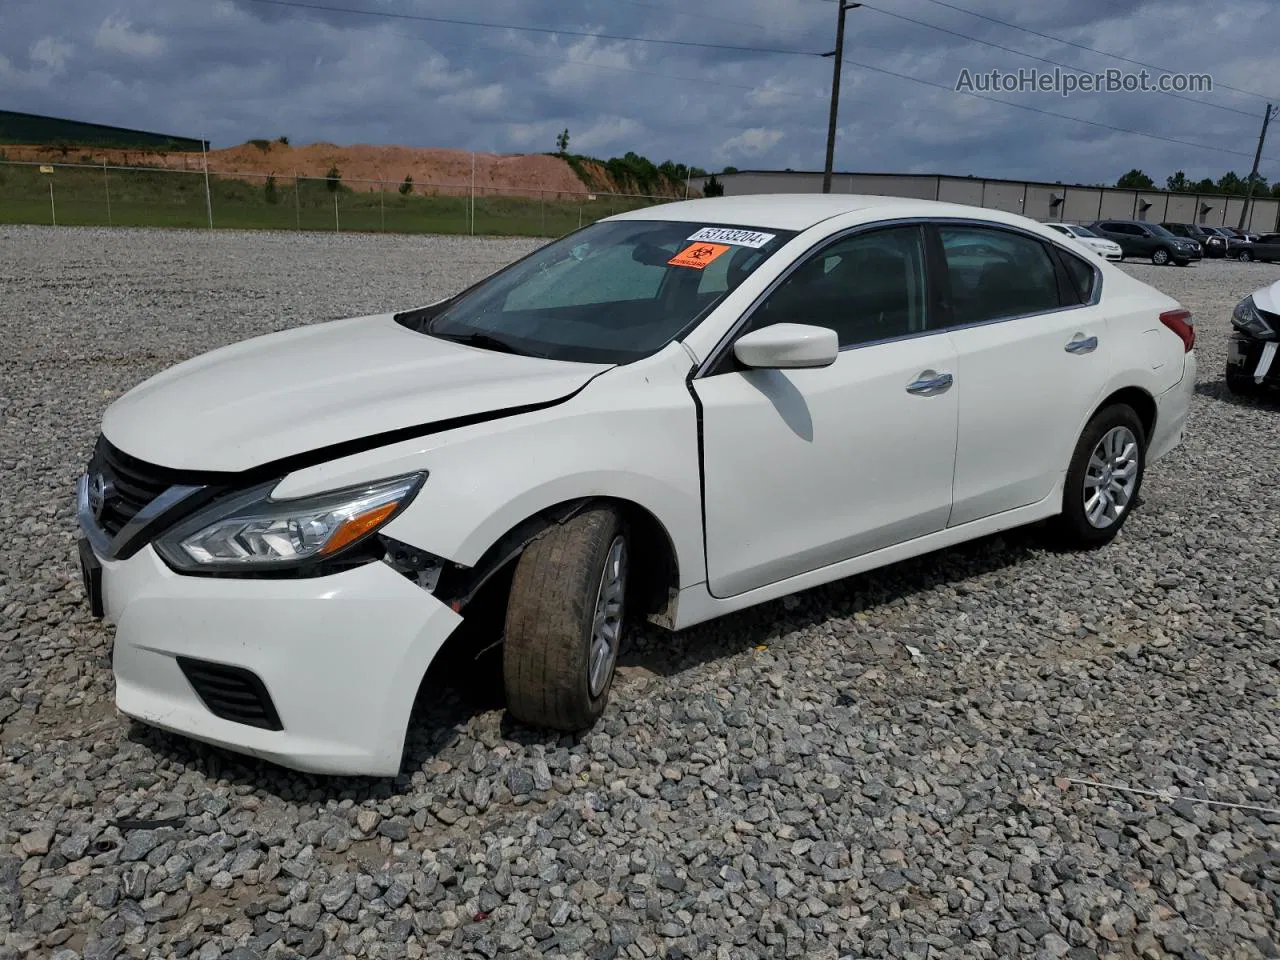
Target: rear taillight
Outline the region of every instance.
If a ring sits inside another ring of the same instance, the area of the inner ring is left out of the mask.
[[[1184,345],[1184,352],[1189,352],[1194,348],[1196,336],[1191,312],[1185,309],[1177,309],[1161,313],[1159,318],[1161,322],[1179,337]]]

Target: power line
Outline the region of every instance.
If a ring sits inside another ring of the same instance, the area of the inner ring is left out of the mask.
[[[732,19],[715,14],[694,12],[678,9],[673,7],[635,0],[613,0],[631,6],[663,12],[673,16],[681,16],[696,19],[702,19],[713,17],[718,22],[750,27],[759,30],[765,30],[765,26],[757,22]]]
[[[1094,71],[1051,59],[960,32],[878,7],[870,3],[863,3],[864,7],[886,16],[921,26],[956,37],[1069,70],[1081,74],[1090,74]],[[1254,117],[1252,112],[1187,96],[1171,91],[1155,91],[1164,95],[1190,103],[1247,116]]]
[[[662,39],[542,27],[535,27],[385,11],[377,11],[313,3],[302,0],[249,0],[258,4],[331,13],[339,13],[408,21],[438,23],[550,35],[564,35],[627,42],[636,42],[683,47],[818,58],[820,54],[811,51],[682,40]],[[1224,148],[1116,126],[1000,99],[975,92],[959,90],[946,85],[845,58],[844,62],[863,69],[904,80],[1055,118],[1069,120],[1129,135],[1231,155],[1251,157],[1252,155]]]
[[[593,32],[468,20],[464,19],[363,9],[305,2],[301,0],[249,0],[254,3],[273,6],[304,9],[321,12],[357,15],[420,22],[446,24],[552,35],[575,36],[610,40],[728,51],[809,57],[818,55],[815,51],[728,44],[672,39],[665,39]]]
[[[1092,47],[1078,42],[1047,34],[984,14],[943,0],[926,0],[928,2],[991,22],[1022,31],[1035,36],[1124,62],[1149,68],[1166,74],[1176,72],[1149,63]],[[1224,89],[1265,100],[1272,99],[1267,96],[1253,91],[1224,84],[1214,84]]]
[[[1219,147],[1107,124],[1102,122],[1046,110],[1025,104],[1000,99],[976,92],[956,89],[947,85],[900,73],[884,68],[862,63],[845,58],[844,62],[857,67],[912,82],[1014,108],[1060,119],[1069,120],[1117,132],[1205,150],[1252,158],[1251,154]],[[1280,162],[1272,158],[1265,158],[1270,162]]]
[[[679,76],[666,72],[574,59],[560,56],[554,57],[480,44],[470,44],[457,41],[446,41],[433,37],[429,38],[406,32],[394,31],[395,35],[426,43],[433,47],[441,46],[469,50],[484,51],[560,64],[631,73],[687,83],[721,86],[753,92],[759,87],[699,77]],[[782,96],[803,97],[808,95],[778,91]]]

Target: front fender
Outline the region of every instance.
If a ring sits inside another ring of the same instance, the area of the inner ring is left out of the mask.
[[[285,477],[272,496],[296,497],[423,469],[430,475],[414,502],[384,528],[387,535],[458,564],[473,567],[493,544],[524,520],[567,501],[601,497],[630,501],[651,513],[664,528],[674,548],[683,587],[705,579],[696,409],[685,381],[692,361],[677,343],[651,358],[601,374],[573,399],[553,407],[395,444],[302,470]]]

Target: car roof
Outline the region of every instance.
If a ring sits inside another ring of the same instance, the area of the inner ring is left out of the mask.
[[[741,196],[697,199],[655,205],[605,218],[609,220],[663,220],[735,225],[755,228],[800,231],[837,216],[853,213],[864,213],[866,221],[903,217],[954,217],[1023,226],[1038,223],[1030,218],[993,209],[926,200],[883,196],[843,194],[756,194]]]

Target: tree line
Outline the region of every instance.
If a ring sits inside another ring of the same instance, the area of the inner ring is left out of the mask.
[[[1212,194],[1235,196],[1244,196],[1248,194],[1250,176],[1241,176],[1233,171],[1228,171],[1216,181],[1208,176],[1196,181],[1187,177],[1184,171],[1180,170],[1166,177],[1164,189],[1175,193]],[[1116,182],[1117,188],[1147,190],[1156,189],[1155,181],[1142,170],[1135,168],[1122,175]],[[1267,178],[1259,174],[1254,177],[1253,197],[1280,199],[1280,182],[1273,185],[1268,184]]]

